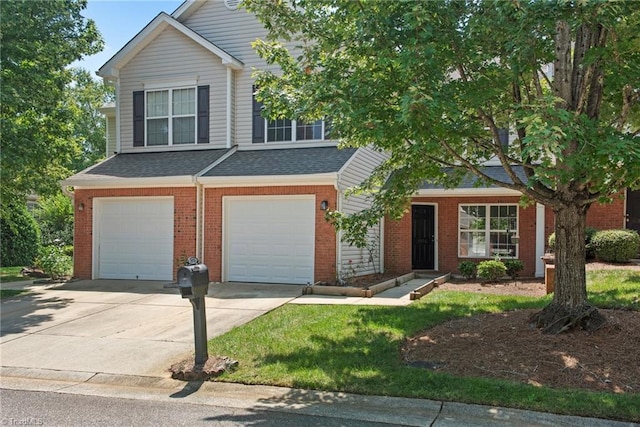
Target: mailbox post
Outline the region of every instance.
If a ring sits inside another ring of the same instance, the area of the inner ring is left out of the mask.
[[[179,268],[177,272],[177,287],[179,288],[182,298],[189,299],[192,306],[194,326],[195,356],[195,365],[204,364],[208,358],[207,341],[206,318],[205,297],[208,292],[209,279],[208,268],[203,264],[199,264],[197,258],[193,257],[188,259],[189,264]]]

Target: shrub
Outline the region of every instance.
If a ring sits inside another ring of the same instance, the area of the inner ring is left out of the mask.
[[[28,266],[32,264],[38,253],[40,242],[40,232],[37,223],[27,210],[25,204],[19,204],[14,205],[2,206],[0,213],[0,241],[1,245],[0,256],[0,261],[1,265],[6,267],[13,266]]]
[[[73,223],[74,219],[73,204],[70,198],[61,193],[39,200],[37,208],[33,212],[35,218],[40,228],[42,236],[42,245],[48,245],[61,242],[66,245],[71,245],[73,242]]]
[[[510,259],[504,261],[504,264],[506,268],[506,273],[513,279],[515,279],[523,269],[524,267],[523,262],[517,259]]]
[[[593,237],[591,243],[597,258],[602,261],[609,262],[626,262],[638,255],[640,247],[640,237],[637,232],[631,230],[622,229],[618,230],[608,230],[598,231]]]
[[[489,281],[494,282],[499,278],[505,275],[507,270],[505,265],[502,261],[494,260],[489,260],[478,263],[477,272],[478,276]]]
[[[585,227],[585,240],[586,258],[591,259],[595,258],[595,252],[592,247],[591,242],[594,235],[599,231],[595,228],[591,227]],[[551,250],[555,251],[556,242],[555,233],[552,233],[548,239],[548,245]]]
[[[468,280],[475,279],[477,275],[477,266],[475,262],[469,261],[461,261],[458,265],[458,269],[464,278]]]
[[[72,258],[64,253],[64,248],[56,245],[49,245],[41,248],[38,258],[37,265],[48,275],[53,279],[57,279],[63,276],[68,275],[71,273],[73,266]]]

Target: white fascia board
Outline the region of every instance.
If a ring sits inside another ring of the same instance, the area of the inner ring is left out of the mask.
[[[154,19],[98,70],[97,74],[104,78],[117,78],[119,75],[119,70],[125,65],[153,40],[160,33],[170,26],[177,30],[215,55],[219,57],[224,65],[235,70],[243,70],[244,64],[203,37],[182,24],[172,17],[162,12]]]
[[[206,0],[187,0],[178,7],[171,15],[171,16],[177,20],[180,20],[180,18],[187,18],[193,14],[196,10],[204,4]]]
[[[207,188],[255,187],[276,186],[319,185],[331,185],[337,188],[337,173],[327,173],[323,174],[301,175],[245,176],[206,177],[200,177],[196,178],[197,182]]]
[[[489,196],[520,196],[523,194],[518,191],[500,187],[494,188],[468,188],[460,189],[462,188],[450,189],[419,189],[414,195],[414,197],[466,197]]]
[[[193,187],[196,185],[192,176],[173,176],[169,177],[132,178],[116,178],[112,177],[104,178],[82,178],[78,179],[73,177],[62,181],[61,186],[72,186],[76,189],[94,189],[117,188],[146,188],[169,187]]]

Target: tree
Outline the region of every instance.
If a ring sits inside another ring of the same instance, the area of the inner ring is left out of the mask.
[[[71,131],[74,139],[81,149],[79,155],[73,159],[70,168],[73,172],[78,172],[96,163],[106,156],[106,125],[104,116],[99,109],[109,102],[113,102],[115,98],[114,88],[94,79],[87,70],[77,68],[72,70],[72,82],[65,88],[65,104],[72,116]]]
[[[3,0],[0,4],[0,42],[2,46],[0,57],[2,67],[0,74],[2,90],[0,94],[1,107],[0,116],[2,131],[2,156],[0,162],[2,173],[2,204],[3,210],[10,203],[16,204],[31,192],[46,194],[58,191],[58,181],[66,177],[73,159],[79,154],[79,147],[74,141],[71,123],[73,113],[65,102],[64,90],[72,79],[72,73],[67,66],[84,55],[94,54],[102,49],[102,41],[94,22],[83,17],[80,12],[86,7],[86,0],[60,0],[38,1]]]
[[[373,207],[350,217],[336,215],[338,227],[364,230],[386,214],[400,218],[412,194],[425,180],[453,188],[467,172],[476,175],[482,183],[497,185],[522,192],[522,203],[541,202],[555,212],[556,252],[556,289],[552,302],[535,316],[539,327],[554,334],[577,326],[589,329],[602,326],[604,319],[587,299],[584,244],[586,214],[592,203],[609,201],[628,186],[640,186],[640,89],[640,3],[632,1],[414,1],[293,0],[268,2],[248,0],[244,3],[268,29],[268,39],[255,41],[255,49],[270,64],[278,64],[281,72],[257,71],[257,98],[266,104],[265,114],[271,117],[297,117],[308,120],[330,116],[334,134],[347,146],[372,146],[391,155],[360,188],[373,194]],[[483,164],[489,158],[497,158],[509,177],[509,182],[496,181],[484,173]],[[501,145],[500,130],[509,127],[517,139],[507,147]],[[516,167],[523,168],[525,180],[516,175]]]

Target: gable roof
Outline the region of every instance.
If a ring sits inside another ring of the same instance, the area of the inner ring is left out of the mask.
[[[243,69],[244,65],[242,62],[197,33],[184,25],[171,16],[161,12],[143,29],[98,70],[97,74],[104,78],[113,78],[118,77],[120,69],[124,66],[163,31],[167,28],[171,27],[180,32],[201,46],[220,58],[223,64],[228,67],[237,70]]]

